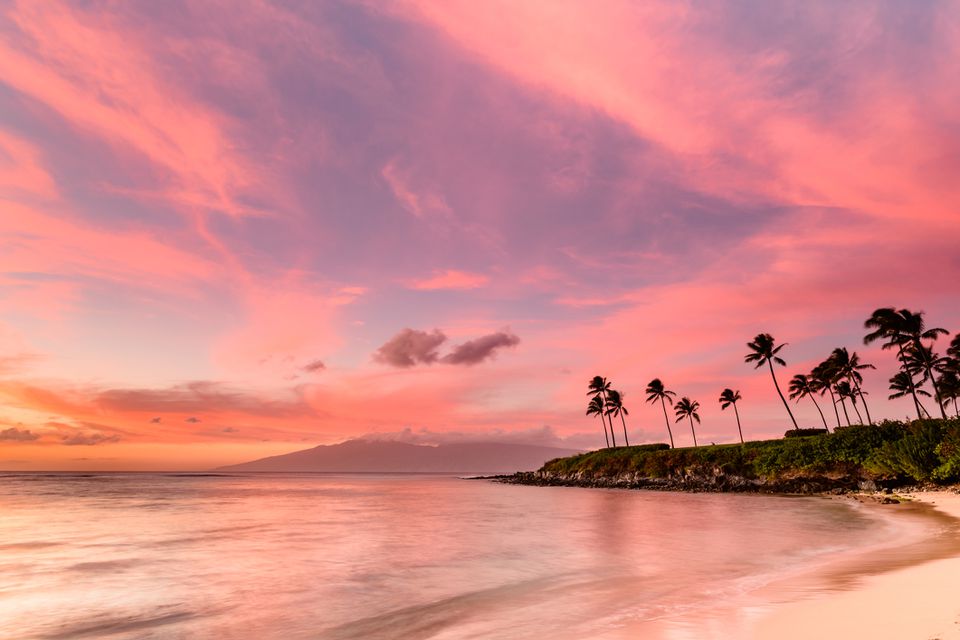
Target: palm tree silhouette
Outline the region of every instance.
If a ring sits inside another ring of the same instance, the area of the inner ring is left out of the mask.
[[[786,409],[795,428],[799,428],[787,402],[781,391],[777,381],[773,367],[774,361],[781,366],[785,366],[786,362],[776,354],[787,344],[776,345],[773,337],[767,333],[761,333],[756,336],[752,342],[747,343],[747,347],[752,351],[745,356],[746,363],[757,362],[755,368],[759,368],[764,364],[768,365],[776,390]]]
[[[870,344],[879,339],[885,340],[882,346],[884,350],[896,348],[898,353],[897,357],[902,369],[906,372],[906,359],[904,348],[911,340],[907,330],[905,317],[892,306],[875,310],[865,322],[865,328],[874,329],[864,337],[864,344]],[[908,390],[913,400],[919,417],[921,413],[921,407],[913,378],[911,374],[905,381],[908,382]]]
[[[741,425],[737,407],[737,402],[742,399],[739,390],[735,391],[729,388],[725,388],[721,393],[718,401],[721,405],[721,409],[724,410],[732,405],[734,409],[740,438],[742,444],[744,443],[744,439],[742,433]]]
[[[616,390],[611,389],[607,392],[608,396],[606,403],[606,411],[608,416],[619,416],[622,422],[625,444],[630,447],[625,423],[624,416],[629,414],[626,408],[623,404],[623,394]],[[612,417],[611,424],[612,426]]]
[[[945,412],[946,400],[940,386],[939,378],[933,376],[933,372],[942,373],[951,369],[954,361],[950,357],[941,356],[934,352],[931,346],[911,343],[904,350],[904,370],[911,376],[921,376],[921,384],[929,379],[932,387],[942,415],[945,419]]]
[[[872,426],[872,420],[860,384],[864,377],[858,372],[868,369],[875,369],[874,365],[863,363],[861,365],[859,355],[855,352],[851,354],[846,348],[835,348],[830,357],[833,361],[839,376],[847,379],[850,383],[855,393],[859,395],[865,409],[867,416],[868,423]]]
[[[829,429],[823,413],[815,399],[816,385],[807,375],[801,374],[796,374],[791,380],[789,386],[789,398],[797,402],[804,397],[810,397],[816,407],[824,425],[828,433]]]
[[[853,390],[848,381],[842,380],[835,384],[834,389],[843,409],[846,421],[848,426],[852,426],[847,409],[845,399],[849,398],[856,411],[855,399]],[[862,416],[859,421],[862,425]],[[859,411],[857,410],[858,415],[859,417]]]
[[[591,398],[586,411],[586,415],[596,415],[601,417],[604,433],[606,445],[608,448],[610,444],[607,432],[606,423],[603,419],[603,413],[604,411],[602,399],[598,395]]]
[[[610,389],[610,384],[605,377],[598,376],[594,376],[588,384],[588,390],[587,395],[601,398],[601,411],[606,406],[607,394]],[[610,437],[612,442],[612,446],[616,447],[615,435],[613,431],[612,418],[609,425],[610,427]],[[605,413],[601,413],[602,420]]]
[[[950,333],[944,328],[933,328],[927,329],[923,318],[924,312],[914,313],[906,309],[902,309],[897,312],[903,318],[902,327],[903,334],[908,337],[916,355],[920,356],[922,362],[932,386],[943,419],[946,419],[946,414],[934,374],[933,355],[932,347],[925,347],[921,341],[925,340],[936,341],[938,337]]]
[[[923,389],[915,386],[912,375],[906,371],[900,371],[889,379],[889,388],[892,393],[887,398],[891,400],[902,398],[911,393],[915,401],[918,419],[922,420],[924,412],[929,418],[929,413],[919,400],[918,396],[923,396],[930,397],[930,393]]]
[[[834,393],[833,386],[837,381],[836,372],[831,361],[828,359],[814,367],[810,375],[810,379],[821,396],[828,392],[831,397],[831,403],[835,411],[837,426],[841,426],[836,397]]]
[[[937,382],[945,405],[948,405],[951,400],[952,402],[956,417],[960,417],[960,409],[958,409],[958,398],[960,398],[960,375],[954,367],[955,362],[951,362],[949,367],[943,370]]]
[[[673,402],[672,397],[677,395],[673,392],[665,389],[663,382],[658,378],[654,378],[647,386],[646,391],[647,397],[646,402],[653,403],[659,400],[662,407],[670,441],[671,449],[675,446],[669,421],[665,405],[668,401],[673,407]]]
[[[692,401],[687,397],[683,397],[674,405],[676,418],[675,422],[680,422],[683,418],[687,418],[690,422],[691,430],[693,435],[694,445],[696,448],[698,446],[693,422],[694,418],[699,425],[700,418],[697,412],[700,405],[697,401]]]
[[[947,355],[954,358],[956,367],[960,367],[960,333],[956,333],[951,341],[949,346],[946,351]]]

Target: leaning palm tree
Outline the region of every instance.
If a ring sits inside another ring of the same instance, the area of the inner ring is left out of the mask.
[[[756,336],[753,341],[746,344],[751,351],[745,357],[745,363],[757,362],[755,368],[759,368],[764,364],[768,365],[776,390],[786,409],[795,428],[799,428],[787,402],[781,391],[777,381],[773,367],[774,362],[781,366],[785,366],[786,362],[776,354],[787,344],[776,345],[773,337],[767,333],[761,333]]]
[[[914,313],[906,309],[902,309],[897,312],[902,318],[902,330],[904,335],[909,338],[909,344],[913,347],[914,353],[920,357],[934,391],[935,397],[943,419],[946,419],[946,414],[934,374],[933,352],[932,347],[927,347],[923,344],[923,340],[936,341],[939,336],[948,334],[948,330],[938,327],[926,329],[923,312]]]
[[[610,389],[610,384],[605,377],[598,376],[594,376],[588,384],[588,390],[587,395],[601,398],[601,408],[605,407],[607,399],[607,395]],[[613,429],[612,419],[609,420],[610,436],[613,448],[617,446]],[[602,420],[605,414],[601,414]]]
[[[810,379],[821,396],[828,392],[831,397],[831,403],[835,411],[837,426],[841,426],[837,401],[833,388],[834,385],[838,380],[834,366],[829,358],[815,366],[811,372]]]
[[[933,373],[942,373],[953,369],[953,358],[942,356],[933,351],[932,346],[911,343],[904,350],[904,359],[903,370],[911,376],[921,376],[921,382],[930,381],[937,402],[940,406],[941,416],[945,417],[946,398],[944,392],[940,387],[940,378]]]
[[[845,348],[835,348],[830,357],[833,361],[839,376],[847,379],[850,383],[854,391],[860,398],[863,404],[867,417],[868,423],[872,426],[872,419],[860,385],[863,379],[862,375],[860,371],[868,369],[876,369],[872,364],[861,363],[859,356],[856,352],[851,353]]]
[[[724,410],[730,406],[733,406],[735,413],[741,444],[745,443],[744,442],[737,406],[737,402],[742,399],[739,390],[735,391],[729,388],[725,388],[721,393],[718,401],[721,405],[721,409]]]
[[[875,310],[865,322],[865,328],[874,329],[864,337],[864,344],[870,344],[878,340],[885,340],[881,348],[885,350],[896,348],[898,354],[897,358],[903,371],[906,371],[906,358],[904,348],[910,343],[911,339],[907,331],[907,319],[892,306]],[[921,407],[912,374],[901,381],[908,382],[908,390],[914,402],[916,411],[920,415]]]
[[[670,425],[665,406],[668,402],[673,406],[673,398],[676,394],[672,391],[665,389],[663,382],[658,378],[654,378],[647,386],[646,391],[648,403],[653,403],[659,401],[661,404],[670,441],[671,448],[675,447]]]
[[[814,397],[817,389],[816,383],[810,379],[807,375],[801,374],[796,374],[791,380],[789,387],[790,399],[797,402],[804,397],[810,397],[821,416],[824,427],[829,433],[829,429],[824,415]]]
[[[849,383],[845,380],[842,380],[834,385],[834,390],[838,399],[843,409],[845,418],[848,426],[852,426],[846,404],[846,399],[850,399],[855,409],[855,398],[853,390]],[[859,422],[862,424],[862,417]]]
[[[626,408],[623,404],[623,394],[617,390],[609,389],[606,404],[606,412],[612,423],[612,417],[617,416],[621,418],[623,428],[624,438],[626,446],[630,446],[627,433],[624,416],[629,414]]]
[[[930,393],[923,389],[916,386],[910,373],[906,371],[900,371],[889,379],[889,388],[892,393],[887,398],[891,400],[902,398],[909,394],[913,396],[919,421],[923,419],[925,413],[929,419],[929,413],[920,401],[918,396],[923,396],[930,397]]]
[[[960,374],[952,367],[943,370],[937,382],[945,405],[949,405],[951,400],[956,417],[960,417],[960,409],[958,409],[958,398],[960,398]]]
[[[697,412],[700,406],[697,401],[692,401],[687,397],[683,397],[675,404],[675,412],[676,418],[675,422],[679,422],[685,418],[689,419],[693,438],[695,448],[698,446],[693,421],[695,420],[699,424],[701,420]]]
[[[610,445],[606,424],[603,418],[604,409],[602,399],[598,396],[591,398],[586,411],[586,415],[596,415],[600,417],[602,422],[606,446],[609,447]]]

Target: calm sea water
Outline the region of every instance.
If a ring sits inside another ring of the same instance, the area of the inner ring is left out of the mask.
[[[241,638],[268,639],[315,638],[590,638],[646,620],[683,620],[701,610],[831,554],[889,536],[891,524],[851,505],[815,498],[641,492],[511,486],[448,477],[388,475],[263,475],[207,476],[126,474],[82,475],[0,475],[0,638]]]

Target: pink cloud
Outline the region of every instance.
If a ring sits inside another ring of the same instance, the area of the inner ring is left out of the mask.
[[[433,276],[420,280],[415,280],[410,283],[411,288],[419,290],[466,290],[479,288],[489,284],[489,278],[484,275],[449,269],[443,271],[435,272]]]

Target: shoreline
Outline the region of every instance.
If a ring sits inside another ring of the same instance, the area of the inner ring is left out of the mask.
[[[749,626],[749,632],[741,637],[754,639],[847,638],[861,637],[874,639],[919,640],[960,638],[960,599],[956,596],[960,582],[960,492],[955,488],[942,490],[905,492],[898,494],[931,511],[927,515],[940,523],[930,522],[930,532],[922,540],[893,545],[881,555],[878,563],[870,563],[870,549],[835,566],[827,567],[808,577],[809,583],[794,582],[787,590],[810,589],[798,597],[788,598],[772,606]]]
[[[877,491],[838,490],[797,492],[735,491],[741,493],[788,495],[857,502],[850,507],[868,509],[894,526],[890,541],[832,554],[798,572],[789,571],[767,583],[683,617],[639,621],[598,636],[604,640],[621,640],[638,637],[660,640],[700,639],[789,640],[869,638],[875,640],[960,640],[960,541],[960,484],[946,487],[907,487]],[[517,476],[507,476],[509,484],[631,490],[627,487],[592,484],[509,482]],[[640,490],[730,493],[702,488],[644,487]],[[503,482],[505,477],[487,477],[490,481]]]

